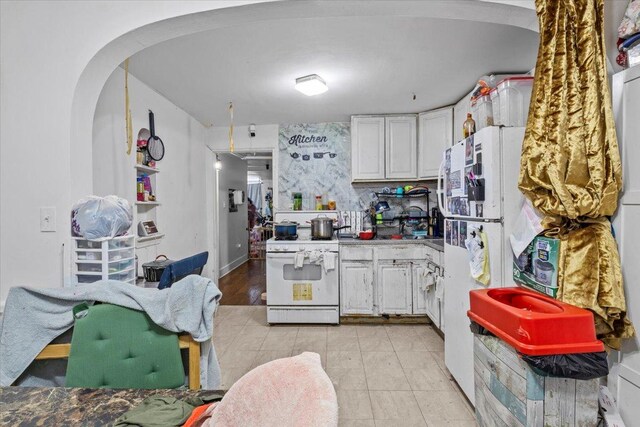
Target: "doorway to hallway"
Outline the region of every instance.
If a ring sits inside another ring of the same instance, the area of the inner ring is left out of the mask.
[[[224,296],[220,301],[220,305],[266,305],[266,301],[261,298],[262,294],[266,292],[266,264],[264,259],[250,259],[226,275],[219,279],[218,286]]]
[[[272,236],[270,218],[271,220],[273,189],[272,152],[245,152],[223,153],[215,153],[220,165],[216,165],[216,184],[217,218],[216,225],[218,238],[219,268],[220,275],[218,285],[223,294],[220,305],[265,305],[261,295],[266,292],[266,240]],[[227,200],[226,194],[231,194],[232,190],[242,189],[246,193],[242,204],[232,205],[231,199]]]

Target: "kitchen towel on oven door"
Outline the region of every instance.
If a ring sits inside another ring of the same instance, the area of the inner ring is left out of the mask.
[[[294,268],[297,269],[302,268],[304,264],[304,259],[309,259],[310,263],[322,265],[324,272],[325,273],[336,268],[336,259],[337,255],[331,252],[322,250],[314,250],[310,251],[302,250],[294,253]]]

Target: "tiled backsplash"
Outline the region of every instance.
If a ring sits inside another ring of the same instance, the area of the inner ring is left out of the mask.
[[[283,209],[292,209],[292,193],[301,192],[303,197],[303,210],[315,210],[315,196],[320,195],[335,201],[338,210],[364,210],[372,202],[377,202],[374,192],[381,192],[384,186],[393,189],[400,186],[417,184],[411,181],[380,183],[351,183],[351,143],[349,123],[332,123],[304,124],[291,124],[279,125],[279,190],[277,206]],[[426,198],[410,199],[392,199],[388,199],[391,208],[399,212],[410,206],[418,206],[426,210]],[[430,196],[430,206],[434,207],[436,202],[435,189],[435,181],[421,183],[421,185],[427,185],[432,192]]]

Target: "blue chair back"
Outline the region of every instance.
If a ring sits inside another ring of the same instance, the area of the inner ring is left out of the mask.
[[[208,258],[208,252],[206,251],[195,255],[175,262],[166,267],[162,275],[158,284],[158,289],[162,289],[170,287],[175,282],[189,275],[194,274],[200,275],[204,266],[207,262]]]

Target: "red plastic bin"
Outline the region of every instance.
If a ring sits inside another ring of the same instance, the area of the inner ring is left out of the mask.
[[[494,334],[523,354],[534,356],[561,354],[603,352],[604,344],[596,338],[593,314],[589,311],[555,300],[545,295],[522,288],[514,287],[476,290],[470,291],[470,309],[467,313],[469,318]]]

